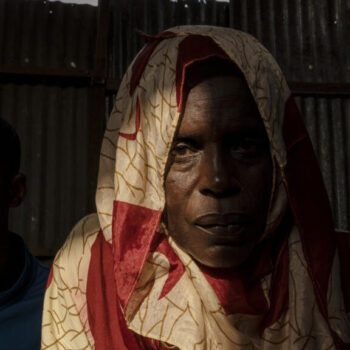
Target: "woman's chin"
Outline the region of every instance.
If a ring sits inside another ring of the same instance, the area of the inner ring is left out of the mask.
[[[238,267],[248,260],[252,249],[251,247],[234,246],[222,245],[217,245],[204,249],[201,254],[191,254],[194,260],[207,267],[214,268],[234,268]]]

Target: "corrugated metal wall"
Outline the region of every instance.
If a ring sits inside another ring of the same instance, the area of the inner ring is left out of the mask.
[[[91,95],[88,78],[82,82],[73,77],[76,72],[90,72],[93,68],[94,49],[96,38],[97,8],[86,5],[76,5],[34,0],[1,0],[0,5],[0,74],[0,110],[0,116],[7,120],[17,129],[22,145],[22,163],[21,170],[27,175],[28,194],[23,204],[18,208],[12,210],[10,217],[10,228],[22,235],[34,254],[42,256],[53,256],[75,223],[87,213],[89,204],[93,201],[94,193],[89,192],[89,166],[96,168],[97,164],[89,165],[89,146]],[[33,75],[20,74],[25,69]]]
[[[175,25],[186,24],[214,24],[222,26],[228,26],[251,33],[261,41],[276,58],[286,75],[288,81],[297,82],[331,83],[350,82],[350,5],[349,1],[333,0],[322,1],[312,0],[273,0],[269,1],[255,0],[232,0],[228,3],[211,0],[149,0],[145,1],[129,0],[120,0],[112,3],[112,15],[113,19],[108,74],[110,78],[120,80],[126,68],[143,44],[143,40],[136,32],[136,28],[151,35]],[[310,91],[309,95],[296,96],[297,100],[313,142],[331,201],[337,227],[350,230],[350,100],[346,98],[319,96]]]

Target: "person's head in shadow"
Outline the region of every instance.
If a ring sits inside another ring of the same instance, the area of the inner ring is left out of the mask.
[[[21,204],[26,194],[26,178],[20,171],[20,161],[21,155],[19,138],[14,128],[4,120],[0,118],[0,335],[1,349],[14,349],[18,350],[39,349],[41,338],[40,330],[41,324],[43,298],[49,272],[48,267],[43,265],[31,254],[23,240],[19,235],[9,230],[9,210]],[[18,232],[24,235],[25,232]],[[26,223],[22,222],[22,226]]]
[[[26,180],[25,175],[19,172],[21,154],[19,137],[13,127],[7,122],[0,117],[0,277],[0,291],[6,290],[12,286],[18,278],[22,270],[24,261],[24,255],[16,246],[15,241],[10,238],[8,227],[9,210],[20,205],[25,197],[26,191]]]

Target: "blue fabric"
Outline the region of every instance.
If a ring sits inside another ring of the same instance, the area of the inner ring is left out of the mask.
[[[23,241],[21,240],[23,247],[19,247],[19,251],[24,251],[25,257],[24,267],[21,275],[13,287],[4,292],[0,293],[0,350],[40,350],[41,329],[42,307],[44,294],[49,273],[49,268],[41,264],[35,257],[30,254]]]

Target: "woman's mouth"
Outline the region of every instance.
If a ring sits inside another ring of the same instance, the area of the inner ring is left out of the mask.
[[[209,235],[213,240],[215,244],[230,245],[240,245],[244,243],[246,239],[246,235],[244,233],[246,226],[246,219],[243,215],[230,213],[228,214],[213,214],[208,214],[198,217],[193,224],[203,232]]]

